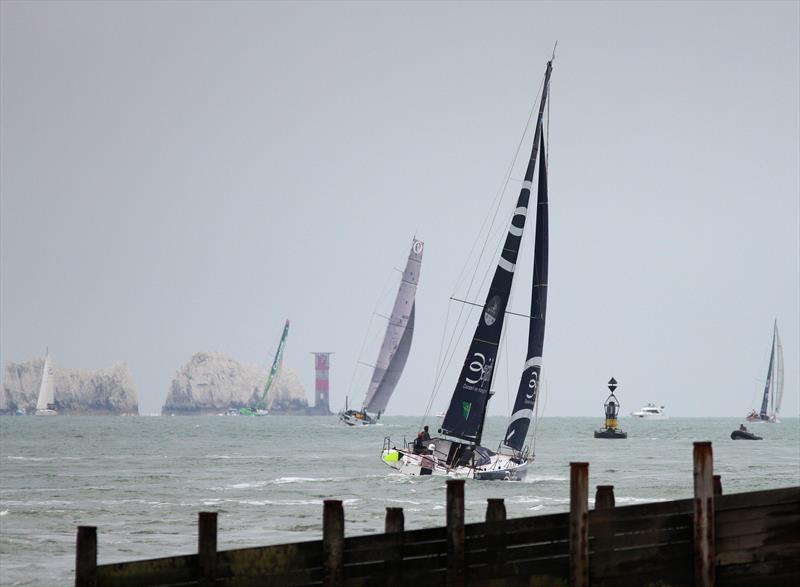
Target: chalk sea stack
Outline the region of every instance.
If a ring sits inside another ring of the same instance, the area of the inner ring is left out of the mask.
[[[53,380],[54,400],[58,413],[62,415],[138,415],[138,391],[127,363],[118,363],[108,368],[96,369],[68,369],[51,363]],[[38,357],[25,362],[6,362],[2,392],[0,396],[0,414],[14,414],[18,409],[32,414],[36,407],[44,364],[44,357]]]
[[[268,375],[267,369],[256,365],[241,363],[224,353],[195,353],[189,361],[178,371],[173,379],[162,410],[162,415],[191,415],[216,414],[232,408],[236,409],[253,405],[261,398]],[[268,395],[267,403],[270,413],[305,414],[308,407],[304,389],[296,372],[283,366]]]

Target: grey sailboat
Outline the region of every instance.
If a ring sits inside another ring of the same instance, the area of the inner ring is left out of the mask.
[[[414,237],[406,265],[386,329],[377,360],[374,366],[369,386],[363,403],[360,409],[349,409],[347,405],[339,414],[340,421],[351,426],[361,426],[375,424],[385,410],[403,372],[410,350],[413,334],[415,318],[415,298],[420,272],[424,243]]]

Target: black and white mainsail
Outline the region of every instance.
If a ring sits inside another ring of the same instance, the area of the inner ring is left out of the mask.
[[[380,413],[384,412],[402,373],[409,354],[414,330],[415,296],[419,278],[424,245],[422,241],[413,239],[411,248],[401,282],[369,386],[363,406],[363,412]]]
[[[534,250],[533,285],[532,290],[527,359],[524,365],[511,418],[502,444],[517,451],[522,451],[533,414],[534,407],[537,396],[541,373],[547,299],[549,246],[548,241],[548,204],[546,154],[544,141],[540,142],[540,166],[538,184],[535,245]]]
[[[547,97],[552,63],[548,61],[531,153],[522,185],[500,258],[491,283],[482,312],[441,428],[441,433],[447,438],[469,444],[480,444],[487,405],[492,394],[491,385],[508,302],[516,264],[525,227],[537,156],[540,148],[544,110]],[[541,342],[544,330],[544,307],[540,306],[541,326],[529,344],[529,351],[534,352],[538,360],[537,370],[541,368]],[[545,203],[544,246],[539,246],[539,236],[537,231],[538,255],[544,255],[544,284],[546,280],[547,235],[546,230],[546,176],[540,175],[540,181],[545,183]],[[521,428],[505,438],[515,441],[518,436],[524,444],[524,435]],[[533,287],[533,297],[537,298],[537,288]],[[523,432],[527,432],[528,417]],[[526,362],[526,373],[531,372]],[[533,405],[527,398],[523,398],[528,404]],[[521,417],[516,420],[522,425]],[[531,333],[535,327],[531,323]]]

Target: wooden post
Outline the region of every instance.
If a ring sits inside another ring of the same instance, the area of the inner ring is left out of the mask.
[[[714,526],[714,499],[713,456],[711,442],[694,442],[693,459],[694,497],[694,545],[695,587],[713,587],[715,580],[715,549]]]
[[[714,474],[713,477],[714,490],[713,492],[715,496],[723,495],[722,494],[722,493],[721,475]]]
[[[79,526],[77,531],[76,556],[75,587],[96,587],[97,583],[97,528],[93,526]]]
[[[217,512],[199,512],[198,519],[198,555],[199,581],[200,585],[212,586],[215,582],[216,576],[217,540]]]
[[[465,559],[464,555],[465,541],[464,518],[464,479],[452,479],[447,481],[446,520],[447,562],[447,577],[446,586],[451,587],[464,587],[464,567]]]
[[[388,539],[387,543],[390,549],[386,554],[385,559],[385,578],[384,585],[387,587],[402,587],[403,583],[402,573],[403,569],[402,561],[403,555],[404,527],[404,517],[403,508],[387,507],[385,519],[385,532]]]
[[[485,522],[498,522],[506,520],[506,510],[503,498],[488,498]]]
[[[323,559],[324,575],[323,584],[327,587],[338,587],[344,584],[344,517],[342,500],[324,500],[323,517]]]
[[[488,553],[487,561],[496,568],[500,568],[505,563],[506,557],[506,539],[505,532],[506,510],[503,498],[487,498],[486,523],[486,546]]]
[[[614,485],[598,485],[596,490],[595,503],[595,509],[600,510],[613,509],[615,506]]]
[[[570,466],[570,501],[569,524],[569,547],[570,587],[588,587],[588,486],[588,470],[589,464],[584,462],[572,462]]]
[[[386,508],[385,523],[385,533],[404,532],[404,517],[403,508],[388,507]]]

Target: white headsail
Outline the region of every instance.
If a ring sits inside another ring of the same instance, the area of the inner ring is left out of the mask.
[[[781,406],[783,394],[784,377],[783,354],[782,346],[776,323],[775,328],[776,361],[773,393],[772,418],[777,419]]]
[[[51,369],[48,350],[46,353],[38,398],[36,408],[38,410],[47,410],[49,405],[54,404],[54,395]]]

